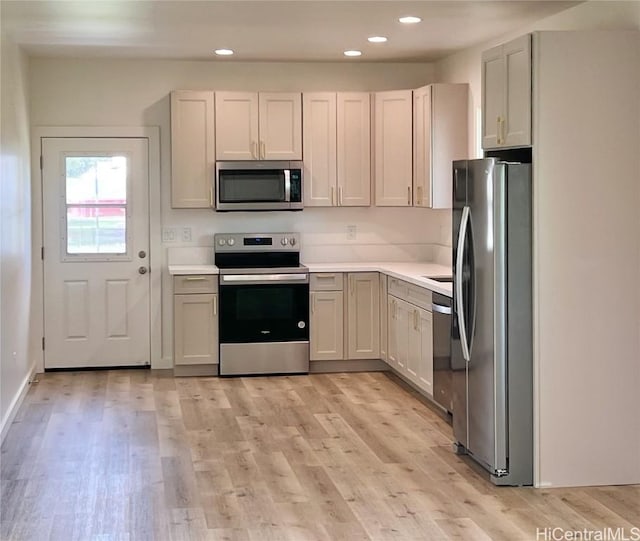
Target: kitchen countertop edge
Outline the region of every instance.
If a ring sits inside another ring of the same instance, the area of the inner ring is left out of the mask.
[[[380,272],[392,277],[396,278],[447,296],[452,298],[452,283],[442,283],[425,277],[425,275],[436,276],[451,276],[451,271],[448,267],[434,263],[426,262],[353,262],[331,263],[303,263],[311,273],[336,272]],[[216,275],[220,273],[216,265],[193,265],[168,265],[169,275],[186,275],[209,274]]]
[[[452,284],[439,282],[423,277],[427,275],[441,277],[451,276],[451,269],[443,265],[429,262],[355,262],[333,263],[305,263],[311,273],[336,272],[379,272],[447,296],[452,298]]]

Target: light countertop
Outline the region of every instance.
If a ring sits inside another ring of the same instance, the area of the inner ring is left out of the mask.
[[[219,274],[219,270],[217,266],[212,264],[190,264],[186,265],[168,265],[169,275],[187,275],[208,274],[212,274],[216,275]]]
[[[424,277],[429,276],[444,277],[451,276],[451,269],[442,265],[428,262],[355,262],[333,263],[305,263],[310,272],[381,272],[389,276],[400,279],[450,297],[452,296],[452,284],[438,282]]]
[[[446,277],[451,275],[451,269],[442,265],[426,262],[352,262],[330,263],[312,263],[302,262],[312,272],[316,273],[341,272],[381,272],[385,274],[431,290],[452,297],[452,284],[438,282],[425,277],[426,276]],[[171,275],[220,274],[216,265],[169,265],[168,270]]]

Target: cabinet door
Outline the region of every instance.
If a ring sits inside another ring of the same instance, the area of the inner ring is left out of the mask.
[[[375,94],[374,134],[375,168],[375,206],[412,206],[412,177],[413,173],[412,158],[413,143],[412,138],[412,91],[403,91],[381,92]]]
[[[420,351],[418,369],[417,375],[419,387],[433,397],[433,324],[432,313],[426,310],[421,309],[417,309],[418,329],[420,340]]]
[[[336,206],[336,180],[337,176],[336,135],[336,93],[304,93],[303,98],[303,144],[304,166],[304,185],[303,189],[305,206]]]
[[[302,160],[302,118],[301,93],[259,93],[259,153],[260,159],[269,160]]]
[[[369,206],[371,202],[370,114],[370,97],[368,93],[338,93],[337,98],[337,169],[338,205],[343,206]]]
[[[482,148],[486,149],[495,148],[501,146],[500,130],[504,112],[504,59],[502,46],[497,46],[482,53],[482,71],[481,75],[482,83]]]
[[[214,93],[205,91],[173,91],[171,97],[171,208],[206,208],[212,206],[212,173],[215,160],[213,151],[215,147],[214,126]]]
[[[432,137],[429,182],[424,191],[430,192],[430,207],[435,208],[452,208],[452,161],[469,158],[468,131],[469,105],[469,86],[465,84],[433,84],[431,88],[430,116]],[[416,193],[417,200],[421,198],[421,193]]]
[[[388,339],[388,316],[387,293],[387,276],[383,274],[379,274],[380,286],[380,294],[379,292],[380,303],[380,357],[383,361],[387,361]]]
[[[413,179],[414,207],[431,207],[431,158],[432,154],[431,125],[431,86],[426,86],[413,91]]]
[[[506,92],[505,97],[505,119],[502,128],[502,146],[531,146],[531,35],[527,34],[508,43],[503,46],[505,81]]]
[[[375,272],[368,273],[352,273],[348,275],[348,299],[347,303],[348,321],[347,339],[349,359],[380,359],[380,324],[379,319],[380,315],[379,300],[379,273]]]
[[[216,92],[215,97],[216,125],[216,160],[250,160],[259,159],[258,97],[257,93],[237,92]]]
[[[409,356],[409,333],[411,317],[411,304],[396,298],[396,336],[397,344],[396,367],[399,372],[406,376]]]
[[[419,373],[421,361],[421,351],[422,347],[420,330],[419,313],[419,309],[411,305],[407,305],[408,342],[408,346],[406,368],[406,376],[415,383],[419,385]]]
[[[344,303],[342,291],[317,291],[311,293],[310,308],[311,312],[310,323],[310,360],[339,360],[344,359]]]
[[[174,295],[174,365],[218,364],[218,327],[217,294],[191,294],[189,295]]]
[[[387,352],[387,356],[386,360],[389,365],[397,369],[398,367],[398,336],[397,313],[397,299],[389,294],[387,297],[387,321],[388,331]]]

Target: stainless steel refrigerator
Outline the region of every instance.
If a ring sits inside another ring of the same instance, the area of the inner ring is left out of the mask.
[[[467,454],[488,471],[493,482],[500,485],[531,485],[533,480],[532,305],[532,203],[531,164],[503,162],[496,158],[456,161],[453,165],[453,312],[451,332],[451,355],[453,387],[453,425],[456,452]]]

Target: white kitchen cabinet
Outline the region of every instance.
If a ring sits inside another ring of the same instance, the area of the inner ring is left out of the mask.
[[[504,44],[485,51],[482,55],[482,148],[487,149],[531,146],[532,88],[531,35],[528,34]]]
[[[387,363],[399,373],[431,397],[433,390],[433,337],[431,303],[431,292],[425,289],[394,278],[389,278],[387,305],[388,305],[388,356]]]
[[[215,92],[216,130],[216,160],[302,160],[302,110],[300,93],[261,93],[239,92]]]
[[[413,206],[435,208],[452,208],[452,161],[468,158],[468,107],[469,97],[467,84],[433,84],[413,90]]]
[[[379,276],[380,290],[379,296],[380,302],[380,357],[383,361],[387,361],[388,343],[388,316],[387,293],[387,276],[381,273]]]
[[[310,360],[315,361],[338,360],[344,359],[344,312],[343,273],[310,273]]]
[[[218,314],[218,306],[217,283],[214,276],[208,275],[196,275],[192,276],[174,276],[174,366],[193,365],[214,365],[219,363]]]
[[[369,206],[371,189],[370,158],[370,109],[368,93],[324,93],[304,93],[303,98],[303,137],[304,159],[304,194],[305,206]]]
[[[348,273],[347,278],[347,299],[346,303],[347,317],[347,359],[380,359],[380,323],[379,272],[360,272],[358,273]]]
[[[401,91],[379,92],[374,95],[374,125],[373,129],[374,149],[375,206],[411,206],[413,201],[412,187],[413,183],[413,176],[412,155],[413,149],[412,132],[412,91],[408,90]]]
[[[170,98],[171,109],[171,208],[210,208],[213,200],[211,177],[215,162],[214,95],[213,91],[172,91]]]
[[[344,304],[343,291],[311,291],[310,308],[311,313],[310,322],[310,357],[311,361],[326,360],[344,360]]]

